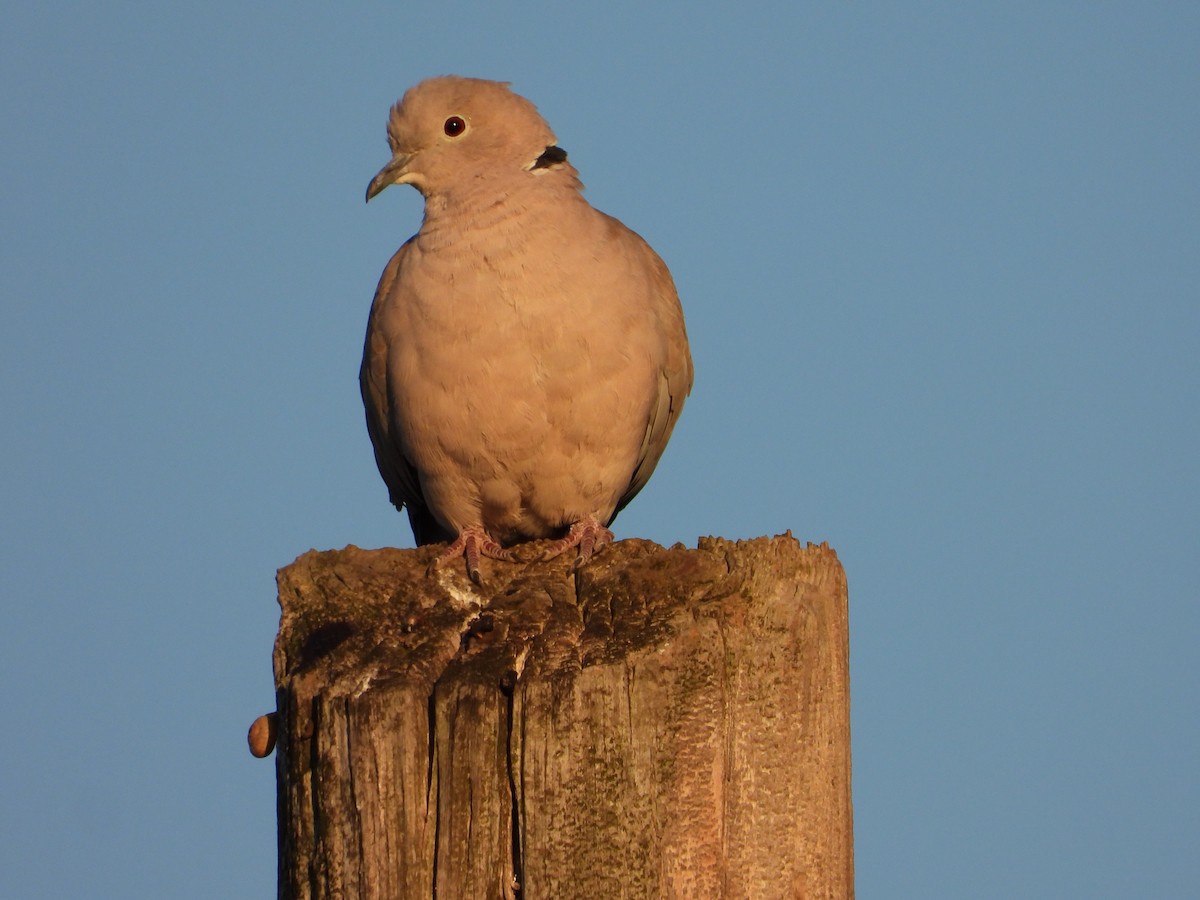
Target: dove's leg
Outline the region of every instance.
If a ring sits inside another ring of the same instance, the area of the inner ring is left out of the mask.
[[[433,562],[430,567],[430,571],[461,557],[465,557],[467,572],[473,582],[480,583],[479,564],[481,556],[510,562],[515,560],[511,550],[503,548],[500,544],[491,538],[481,526],[472,526],[463,530],[453,542]]]
[[[599,522],[595,516],[588,516],[572,525],[565,537],[551,545],[542,557],[547,560],[558,556],[572,547],[578,547],[578,554],[575,564],[576,568],[588,561],[595,552],[614,541],[614,533]]]

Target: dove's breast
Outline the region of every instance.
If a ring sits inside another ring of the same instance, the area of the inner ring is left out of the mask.
[[[451,241],[435,228],[416,237],[391,287],[373,316],[372,328],[381,330],[387,354],[388,417],[392,438],[416,469],[426,502],[437,519],[456,532],[478,522],[503,542],[549,536],[591,514],[608,521],[637,464],[664,363],[666,338],[655,315],[654,280],[639,246],[614,239],[613,222],[587,207],[568,243],[553,222],[514,220],[460,233]]]

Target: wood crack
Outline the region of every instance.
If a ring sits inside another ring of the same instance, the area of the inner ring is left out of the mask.
[[[519,681],[516,671],[509,671],[501,682],[501,690],[505,698],[506,756],[506,764],[509,795],[512,866],[511,879],[507,886],[506,897],[519,897],[522,892],[524,877],[522,856],[520,798],[517,789],[514,760],[514,697]]]

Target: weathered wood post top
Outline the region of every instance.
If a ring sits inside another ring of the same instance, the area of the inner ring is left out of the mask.
[[[309,552],[278,573],[281,622],[274,653],[278,723],[279,897],[284,898],[776,898],[853,897],[846,577],[828,545],[802,545],[789,535],[744,541],[702,538],[695,550],[624,539],[576,571],[568,558],[532,563],[483,562],[481,587],[456,567],[425,573],[438,548]]]

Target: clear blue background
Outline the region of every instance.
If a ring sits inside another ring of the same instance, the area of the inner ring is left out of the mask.
[[[366,181],[388,157],[383,131],[389,104],[420,78],[451,72],[506,80],[538,104],[583,175],[591,201],[645,235],[671,265],[684,301],[697,369],[696,388],[654,481],[616,523],[619,534],[669,542],[783,532],[836,547],[851,582],[854,790],[859,897],[1187,897],[1200,890],[1200,729],[1197,699],[1200,425],[1200,5],[1193,3],[675,3],[442,3],[432,4],[25,4],[5,10],[0,28],[0,487],[3,620],[0,635],[0,896],[16,898],[194,898],[274,896],[274,767],[247,755],[247,725],[273,706],[274,571],[310,547],[412,545],[373,467],[355,380],[368,305],[384,261],[420,223],[420,195],[399,188],[364,207]]]

